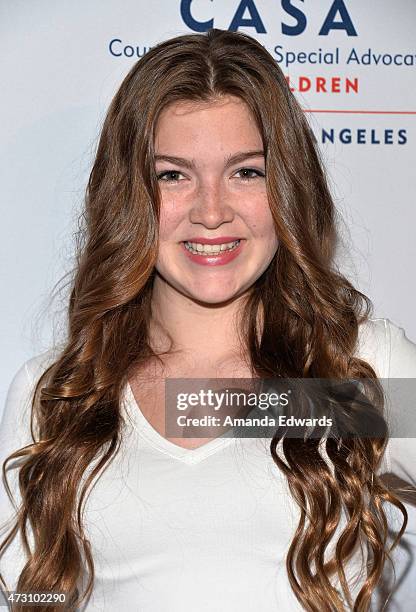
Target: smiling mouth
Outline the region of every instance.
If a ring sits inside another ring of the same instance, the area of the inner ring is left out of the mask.
[[[241,241],[240,239],[232,242],[226,242],[222,244],[202,244],[199,242],[189,242],[185,241],[184,243],[186,250],[195,255],[217,255],[220,253],[228,253],[238,247]]]
[[[186,249],[191,253],[196,255],[209,256],[216,255],[221,253],[229,252],[237,248],[241,241],[240,239],[227,243],[211,245],[207,244],[197,243],[185,241],[183,243]]]

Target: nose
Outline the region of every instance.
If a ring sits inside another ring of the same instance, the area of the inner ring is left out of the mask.
[[[190,210],[189,216],[191,223],[198,223],[203,225],[208,228],[214,228],[219,227],[222,223],[231,222],[234,218],[234,210],[229,195],[227,196],[225,188],[220,181],[215,181],[207,183],[201,184],[195,196],[194,203]]]

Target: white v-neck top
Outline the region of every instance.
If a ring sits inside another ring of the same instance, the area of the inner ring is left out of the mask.
[[[117,456],[100,476],[88,498],[85,515],[85,530],[91,544],[96,573],[93,595],[81,610],[105,612],[121,611],[160,612],[262,612],[303,610],[291,590],[285,567],[285,557],[297,525],[299,511],[287,487],[285,478],[274,463],[269,451],[270,439],[217,438],[193,450],[180,447],[162,437],[145,418],[135,400],[131,388],[127,383],[121,407],[126,417],[122,446]],[[381,378],[416,378],[416,345],[407,338],[403,330],[388,319],[373,319],[360,327],[356,354],[369,361]],[[53,351],[48,352],[28,360],[16,374],[10,385],[0,429],[0,463],[13,451],[31,442],[30,429],[30,402],[37,379],[53,358]],[[416,475],[416,447],[414,438],[390,438],[380,473],[392,471],[403,478]],[[0,569],[9,589],[14,589],[25,560],[18,535],[0,560]],[[13,508],[2,485],[0,489],[0,524],[13,516]],[[18,503],[17,470],[8,470],[9,483]],[[346,569],[351,582],[359,570],[359,556]],[[356,596],[363,581],[361,576],[353,590]],[[400,514],[391,511],[391,521],[396,521]],[[407,546],[416,547],[410,533]],[[7,530],[1,529],[0,535],[2,539]]]

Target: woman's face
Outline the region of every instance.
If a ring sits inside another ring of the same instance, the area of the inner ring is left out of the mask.
[[[165,108],[161,113],[155,129],[155,161],[161,195],[161,211],[156,283],[163,282],[187,297],[209,304],[216,304],[236,298],[249,289],[270,263],[277,249],[277,239],[267,199],[265,177],[265,163],[262,140],[254,119],[245,103],[239,98],[228,96],[217,102],[179,101]]]

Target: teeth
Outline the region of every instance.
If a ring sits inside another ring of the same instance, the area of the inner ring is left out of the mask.
[[[240,240],[236,240],[236,241],[228,243],[214,245],[210,245],[198,243],[184,242],[185,246],[187,250],[195,254],[207,255],[220,253],[220,252],[233,250],[240,242]]]

